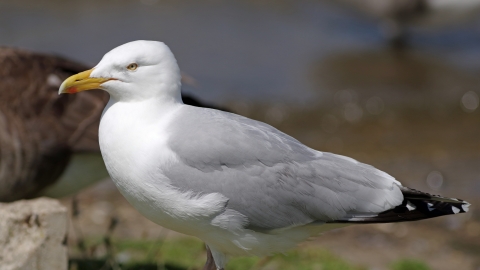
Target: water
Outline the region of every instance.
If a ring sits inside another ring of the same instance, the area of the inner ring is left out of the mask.
[[[186,86],[186,90],[197,93],[209,100],[222,102],[232,100],[266,101],[303,104],[318,101],[329,103],[328,97],[345,85],[333,87],[328,80],[333,76],[347,82],[358,72],[375,80],[375,70],[365,66],[373,56],[375,61],[391,61],[389,52],[379,53],[386,50],[385,40],[381,35],[376,21],[329,2],[315,1],[175,1],[141,0],[71,1],[67,3],[63,1],[3,0],[0,4],[0,43],[4,45],[17,46],[38,51],[59,54],[93,65],[97,63],[105,52],[123,43],[138,39],[149,39],[165,41],[173,50],[183,71],[192,76],[198,81],[198,88]],[[411,42],[418,56],[404,64],[404,69],[418,70],[417,64],[428,69],[442,65],[454,72],[474,75],[480,68],[480,35],[478,31],[479,22],[464,27],[445,31],[414,30]],[[318,67],[328,70],[329,74],[316,74]],[[410,88],[404,85],[395,86],[393,81],[392,86],[398,88]],[[357,60],[355,68],[347,65]],[[357,62],[363,56],[363,62]]]

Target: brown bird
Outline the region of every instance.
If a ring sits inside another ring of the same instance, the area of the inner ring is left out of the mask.
[[[62,57],[32,52],[15,48],[0,47],[0,125],[0,201],[6,202],[43,195],[59,197],[71,194],[90,184],[108,176],[100,154],[98,139],[98,128],[100,116],[108,100],[108,95],[102,91],[91,91],[78,95],[58,95],[57,91],[62,81],[72,75],[89,68],[85,65]],[[216,107],[199,101],[189,95],[182,95],[185,103],[203,107]]]

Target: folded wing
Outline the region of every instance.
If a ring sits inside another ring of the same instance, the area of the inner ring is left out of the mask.
[[[172,180],[172,185],[184,191],[193,191],[200,194],[220,193],[229,199],[227,208],[239,212],[248,219],[248,228],[264,231],[308,224],[314,222],[332,222],[359,214],[373,215],[392,209],[401,204],[404,198],[400,189],[400,183],[389,175],[372,167],[349,158],[329,153],[318,152],[305,146],[298,141],[268,125],[233,114],[217,111],[186,106],[177,116],[169,132],[173,140],[168,141],[170,147],[178,156],[181,161],[170,166],[163,172]]]

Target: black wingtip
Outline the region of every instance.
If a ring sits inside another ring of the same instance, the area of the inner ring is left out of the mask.
[[[416,202],[416,204],[420,204],[420,202],[426,203],[428,212],[435,210],[439,211],[443,211],[448,214],[467,213],[471,204],[461,199],[444,197],[438,195],[434,195],[405,187],[401,187],[402,194],[407,202]]]
[[[404,187],[400,187],[404,197],[402,204],[394,208],[377,214],[369,215],[353,215],[344,219],[333,221],[333,223],[383,223],[400,222],[413,221],[432,218],[442,216],[469,212],[468,211],[471,204],[465,201],[460,199],[443,197],[438,195],[433,195],[416,190]]]

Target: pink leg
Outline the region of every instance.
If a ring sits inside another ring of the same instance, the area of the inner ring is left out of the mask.
[[[212,254],[208,246],[207,247],[207,260],[205,265],[204,266],[203,270],[217,270]],[[223,268],[219,270],[224,270]]]

